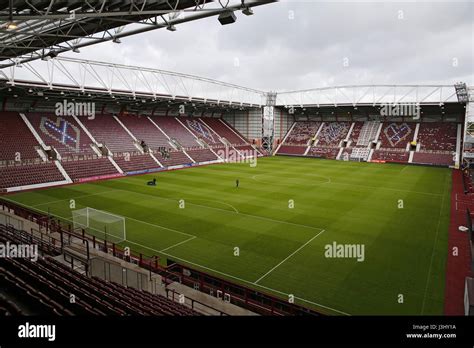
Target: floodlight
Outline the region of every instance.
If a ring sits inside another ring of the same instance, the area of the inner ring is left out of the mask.
[[[221,13],[218,17],[218,19],[221,24],[221,25],[225,25],[232,24],[236,22],[236,16],[234,12],[235,11],[228,11]]]

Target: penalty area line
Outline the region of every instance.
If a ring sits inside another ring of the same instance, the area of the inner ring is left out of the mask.
[[[194,236],[193,236],[183,241],[177,243],[166,248],[161,250],[160,252],[163,252],[178,246],[190,241],[198,237]]]
[[[124,215],[117,214],[106,211],[104,212],[119,216],[124,218],[130,220],[147,225],[161,229],[187,236],[192,238],[196,238],[197,236],[184,232],[178,230],[155,224],[140,220]],[[12,200],[5,197],[1,198],[13,203],[18,204],[25,207],[34,209],[34,210],[49,214],[60,218],[64,220],[73,223],[75,222],[69,218],[64,217],[60,215],[46,211],[47,210],[39,209],[37,206],[29,205]],[[93,228],[90,229],[103,233],[104,232]],[[91,207],[89,208],[96,209]]]
[[[307,245],[316,238],[324,232],[326,231],[324,230],[322,230],[305,243],[298,248],[298,249],[293,252],[283,260],[267,272],[257,280],[253,283],[256,284],[266,277],[267,276],[277,268],[293,256]]]
[[[231,278],[243,283],[248,284],[252,286],[257,287],[279,294],[288,298],[290,294],[296,299],[306,303],[346,316],[350,316],[351,314],[339,310],[328,306],[299,297],[295,296],[291,294],[265,286],[259,284],[255,284],[254,282],[243,279],[239,277],[204,266],[196,263],[173,255],[166,252],[161,252],[158,250],[127,240],[128,242],[139,246],[155,252],[160,253],[169,257],[206,270],[226,277]]]

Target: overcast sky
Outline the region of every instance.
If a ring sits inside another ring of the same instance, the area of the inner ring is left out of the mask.
[[[178,25],[176,33],[161,29],[121,39],[122,44],[106,43],[81,49],[81,54],[68,53],[67,56],[163,69],[201,76],[267,91],[295,90],[327,86],[361,84],[403,84],[452,83],[462,81],[474,86],[474,1],[402,1],[398,2],[392,1],[317,1],[289,0],[254,8],[255,15],[247,17],[238,12],[236,24],[221,26],[216,17]]]

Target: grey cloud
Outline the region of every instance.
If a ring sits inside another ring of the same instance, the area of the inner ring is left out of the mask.
[[[362,2],[286,1],[256,8],[254,16],[246,17],[239,13],[237,23],[222,28],[215,17],[178,26],[178,31],[172,33],[165,30],[158,30],[123,39],[120,45],[108,43],[82,50],[80,57],[170,70],[202,76],[264,90],[292,90],[334,85],[377,83],[451,83],[461,80],[474,85],[474,29],[474,2]],[[348,60],[349,66],[343,66],[344,59]],[[294,20],[288,17],[294,13]]]

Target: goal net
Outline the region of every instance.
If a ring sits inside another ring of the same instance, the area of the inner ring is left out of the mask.
[[[118,215],[88,207],[72,211],[74,229],[84,229],[87,233],[95,236],[103,240],[114,243],[119,243],[126,240],[126,233],[125,218]]]

